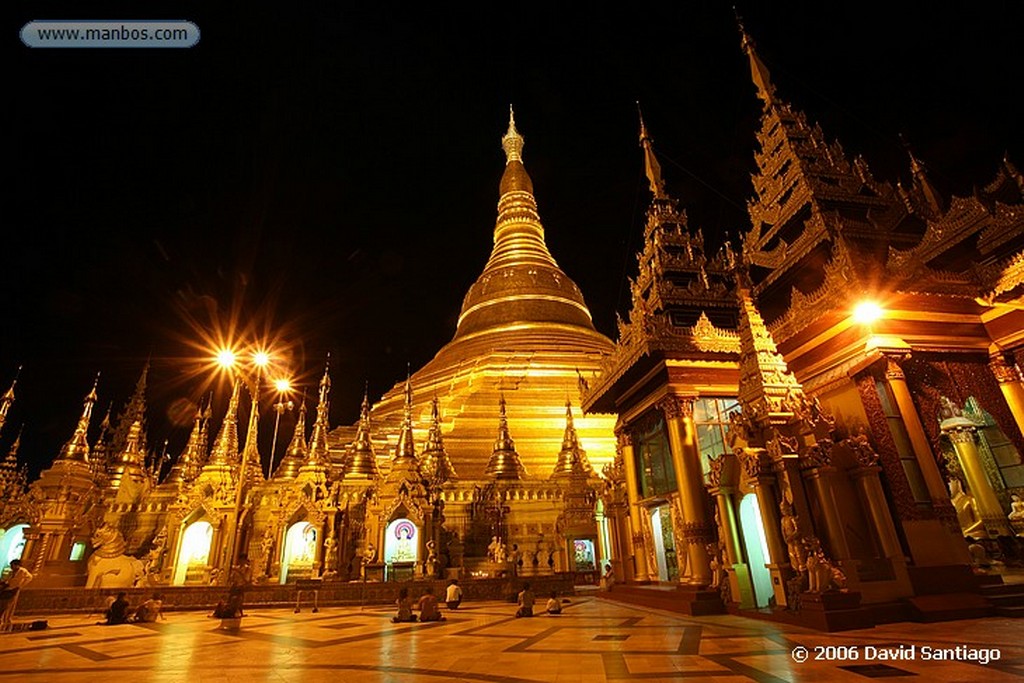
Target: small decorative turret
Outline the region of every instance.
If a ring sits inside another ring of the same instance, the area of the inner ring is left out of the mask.
[[[286,450],[286,454],[273,475],[275,479],[294,479],[302,466],[306,461],[309,454],[309,448],[305,439],[306,421],[306,404],[303,398],[299,411],[297,421],[292,439]]]
[[[639,118],[640,130],[640,144],[644,151],[645,173],[648,179],[652,195],[656,199],[667,199],[664,188],[665,183],[662,177],[660,165],[654,153],[653,146],[653,140],[650,136],[645,125],[638,101],[637,106]]]
[[[764,103],[766,109],[775,103],[775,88],[771,80],[769,71],[757,55],[755,43],[746,31],[741,19],[737,12],[736,18],[741,37],[741,45],[744,51],[749,56],[752,79],[758,90],[757,95]]]
[[[252,396],[252,400],[245,443],[242,452],[242,460],[247,462],[246,471],[243,476],[249,481],[263,481],[264,477],[258,445],[259,406],[258,402],[259,382],[254,387],[250,386],[250,392],[255,392]]]
[[[302,469],[312,468],[317,471],[326,472],[330,466],[330,456],[327,435],[329,431],[329,395],[331,384],[329,373],[329,367],[325,367],[325,371],[320,383],[318,408],[316,420],[311,438],[306,462]]]
[[[142,433],[142,419],[136,419],[128,431],[124,448],[117,456],[117,460],[111,469],[108,486],[112,489],[119,488],[123,480],[127,478],[140,485],[147,478],[145,463],[146,455],[142,448],[142,444],[144,440]]]
[[[17,454],[20,446],[21,430],[19,432],[8,453],[4,460],[0,462],[0,509],[4,503],[9,502],[19,497],[24,491],[24,484],[22,474],[18,467]]]
[[[412,401],[411,374],[407,369],[407,377],[405,385],[405,401],[403,422],[393,460],[392,470],[402,467],[417,467],[418,463],[415,453],[414,439],[412,421]]]
[[[240,384],[236,379],[234,384],[226,415],[216,439],[206,467],[225,468],[237,463],[239,451],[238,445],[237,415],[239,406]]]
[[[84,400],[83,411],[72,437],[63,447],[57,460],[80,462],[88,464],[90,448],[87,439],[87,435],[93,407],[97,399],[97,391],[99,374],[97,374],[93,387]]]
[[[512,479],[516,480],[524,478],[526,473],[509,432],[506,411],[506,400],[502,391],[499,401],[499,422],[498,437],[495,442],[491,456],[486,469],[486,474],[497,479]]]
[[[15,399],[14,390],[21,370],[21,366],[19,366],[17,373],[9,388],[0,399],[0,433],[6,421],[9,410]]]
[[[420,459],[421,469],[425,477],[435,485],[457,480],[457,475],[444,446],[442,434],[439,404],[439,399],[435,396],[432,401],[431,422],[426,445]]]
[[[577,433],[574,426],[571,404],[567,398],[566,405],[566,426],[562,446],[552,476],[556,478],[567,477],[572,475],[593,476],[593,469],[588,460],[584,449],[580,446]]]
[[[377,478],[379,474],[375,454],[370,437],[370,407],[367,388],[364,393],[356,439],[353,445],[351,454],[347,463],[344,476],[348,478],[352,477],[365,478]]]
[[[178,485],[191,482],[198,474],[202,464],[204,446],[203,441],[204,409],[200,404],[196,410],[193,427],[185,448],[169,472],[164,484],[173,484]]]

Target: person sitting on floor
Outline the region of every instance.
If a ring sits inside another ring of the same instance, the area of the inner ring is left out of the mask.
[[[518,603],[519,607],[515,614],[515,617],[533,617],[533,608],[535,601],[535,596],[533,592],[530,588],[529,582],[523,584],[523,589],[518,596]]]
[[[446,589],[446,603],[448,608],[452,610],[457,609],[461,603],[463,594],[462,588],[459,585],[457,579],[452,579]]]
[[[552,591],[546,605],[546,612],[550,615],[557,615],[561,614],[562,610],[561,604],[555,591]]]
[[[437,598],[433,593],[433,589],[429,586],[424,589],[424,593],[420,598],[417,605],[420,612],[419,620],[422,622],[431,621],[442,621],[447,619],[439,611]]]
[[[116,598],[110,605],[105,613],[106,621],[97,623],[101,625],[115,625],[124,624],[129,622],[129,603],[126,592],[119,592]]]
[[[160,618],[164,618],[162,611],[162,595],[156,592],[152,597],[141,604],[136,610],[132,621],[136,623],[154,623]]]
[[[392,618],[392,623],[411,622],[416,622],[416,617],[412,611],[412,604],[409,596],[408,589],[404,587],[400,589],[396,603],[398,609],[396,616]]]

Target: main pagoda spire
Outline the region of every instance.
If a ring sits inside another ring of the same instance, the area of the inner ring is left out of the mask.
[[[88,463],[90,448],[87,439],[87,435],[93,407],[97,399],[97,391],[99,374],[97,374],[93,387],[84,400],[82,414],[79,419],[73,436],[63,447],[59,456],[58,460]]]
[[[554,323],[594,330],[590,314],[577,287],[559,267],[547,248],[531,179],[523,163],[524,138],[517,129],[511,106],[508,129],[502,140],[506,163],[499,187],[498,215],[494,230],[494,246],[483,272],[466,295],[458,322],[456,339],[479,332],[534,323]]]

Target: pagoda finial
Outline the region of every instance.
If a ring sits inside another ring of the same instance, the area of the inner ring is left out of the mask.
[[[737,23],[741,36],[741,46],[749,58],[751,70],[752,79],[758,89],[758,96],[764,103],[765,108],[774,104],[775,88],[771,80],[769,71],[757,54],[755,44],[745,28],[741,17],[734,7]]]
[[[436,394],[432,400],[431,415],[431,423],[426,444],[421,459],[421,468],[425,475],[435,484],[440,484],[457,479],[457,475],[444,446],[442,434],[439,403]]]
[[[558,478],[572,475],[587,476],[593,474],[593,469],[588,460],[585,451],[581,448],[575,427],[572,412],[571,402],[567,399],[565,404],[566,410],[566,426],[563,438],[562,448],[551,476]]]
[[[240,394],[240,383],[237,379],[234,384],[226,415],[215,440],[208,464],[218,466],[227,466],[235,463],[238,455],[238,440],[237,417]]]
[[[498,436],[495,442],[486,470],[487,475],[500,479],[523,479],[526,470],[522,464],[509,431],[506,410],[506,402],[503,389],[502,388],[499,399],[499,421]]]
[[[305,437],[306,423],[306,403],[304,397],[301,402],[292,440],[288,446],[284,457],[278,467],[273,476],[279,479],[294,479],[303,465],[308,460],[309,450]]]
[[[374,451],[370,435],[371,423],[370,418],[371,414],[367,382],[361,407],[359,424],[355,441],[353,445],[352,452],[346,464],[345,477],[353,475],[364,477],[374,478],[379,475]]]
[[[329,371],[329,356],[325,366],[325,372],[320,382],[319,397],[317,408],[317,415],[310,441],[307,459],[308,464],[320,468],[328,466],[330,460],[327,436],[329,431],[329,394],[331,386]],[[289,446],[289,456],[292,450]],[[299,432],[298,425],[295,432]],[[304,417],[303,419],[303,431],[304,429]]]
[[[411,370],[407,363],[407,376],[404,390],[405,398],[403,422],[395,452],[394,462],[416,463],[412,421],[412,403]]]
[[[87,435],[93,407],[97,399],[97,390],[100,374],[97,372],[93,387],[84,399],[83,411],[72,437],[64,446],[58,459],[89,463],[89,446],[87,440]]]
[[[662,178],[661,169],[653,150],[653,140],[649,134],[644,121],[639,101],[637,106],[640,128],[639,138],[640,144],[644,151],[645,173],[648,179],[651,192],[655,199],[665,199],[664,182]]]
[[[508,164],[514,161],[522,162],[522,152],[525,141],[524,137],[520,135],[515,126],[514,113],[511,103],[509,109],[509,127],[502,139],[502,146],[506,154]]]
[[[909,158],[911,172],[915,183],[928,207],[932,212],[937,214],[943,212],[943,201],[941,195],[932,183],[926,171],[926,167],[915,155],[909,143],[902,134],[898,135]]]
[[[19,496],[23,491],[20,479],[17,458],[17,453],[20,445],[21,429],[19,432],[6,457],[3,461],[0,461],[0,497],[0,507],[5,502],[11,501]]]
[[[178,484],[190,482],[198,475],[201,463],[203,448],[204,409],[201,402],[196,407],[193,426],[185,448],[169,472],[163,484]]]
[[[21,372],[22,366],[19,366],[15,376],[9,388],[0,399],[0,429],[1,431],[6,421],[9,410],[15,399],[14,390]]]

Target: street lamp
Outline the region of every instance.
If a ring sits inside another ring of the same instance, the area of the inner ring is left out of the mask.
[[[267,475],[268,480],[272,476],[273,472],[280,419],[282,414],[286,411],[290,411],[294,408],[294,404],[292,400],[285,401],[285,397],[291,389],[291,383],[289,379],[285,378],[281,378],[274,380],[275,389],[278,393],[278,402],[273,405],[276,413],[269,469]]]

